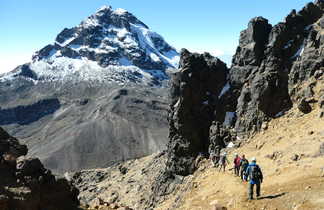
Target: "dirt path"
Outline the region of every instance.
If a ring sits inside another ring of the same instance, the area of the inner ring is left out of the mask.
[[[258,134],[251,139],[248,139],[242,147],[229,151],[229,160],[232,161],[234,153],[245,154],[249,160],[253,155],[262,169],[265,177],[261,189],[261,199],[249,201],[247,198],[247,183],[242,182],[239,177],[234,177],[233,171],[220,172],[211,166],[210,162],[205,161],[200,169],[194,175],[192,186],[184,195],[179,209],[188,210],[211,209],[211,206],[216,203],[225,206],[231,210],[320,210],[324,210],[324,154],[321,154],[320,149],[321,145],[324,144],[324,121],[316,116],[319,114],[315,111],[307,115],[300,115],[294,110],[293,110],[285,116],[274,120],[269,124],[267,130]],[[297,157],[295,161],[293,157]]]
[[[231,172],[221,173],[212,168],[208,168],[206,172],[200,174],[195,181],[195,187],[186,195],[184,204],[179,209],[185,210],[194,209],[211,209],[212,204],[219,204],[225,206],[229,209],[238,210],[259,210],[261,209],[266,210],[299,209],[297,210],[306,209],[304,210],[313,209],[324,210],[324,178],[319,178],[318,176],[295,179],[292,176],[292,181],[281,184],[277,184],[272,182],[262,185],[260,200],[255,200],[249,201],[247,198],[247,191],[248,185],[246,182],[242,182],[239,177],[235,177]]]

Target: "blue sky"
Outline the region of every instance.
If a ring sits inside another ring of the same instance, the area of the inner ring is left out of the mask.
[[[225,59],[229,60],[230,55],[234,53],[237,45],[240,31],[246,28],[248,21],[255,16],[262,16],[268,19],[272,25],[280,21],[293,9],[301,9],[309,0],[247,0],[243,1],[239,0],[235,1],[215,0],[188,0],[184,1],[176,0],[163,0],[159,1],[145,0],[66,0],[0,0],[0,72],[8,71],[21,64],[30,60],[32,54],[46,45],[54,42],[55,37],[62,29],[72,27],[78,24],[88,16],[95,12],[99,8],[104,5],[110,5],[114,8],[124,8],[135,15],[152,29],[162,35],[166,41],[178,49],[185,48],[199,52],[208,51]]]

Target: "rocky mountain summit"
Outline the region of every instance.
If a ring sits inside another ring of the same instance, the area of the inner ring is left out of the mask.
[[[122,9],[114,9],[105,6],[73,28],[65,29],[57,35],[55,43],[48,45],[34,54],[32,62],[19,66],[13,71],[0,76],[0,125],[6,128],[9,133],[16,136],[29,146],[30,150],[29,155],[39,157],[45,165],[56,172],[62,173],[66,171],[109,166],[116,162],[144,156],[161,150],[165,147],[167,140],[167,92],[168,71],[177,66],[179,56],[176,50],[172,47],[158,34],[152,31],[132,14]]]
[[[45,168],[38,158],[28,158],[24,157],[27,153],[27,148],[25,145],[21,145],[18,140],[10,135],[0,127],[0,169],[1,179],[0,183],[1,187],[0,194],[0,209],[5,210],[11,210],[15,209],[22,210],[36,210],[40,209],[45,210],[70,210],[77,209],[79,202],[77,197],[79,192],[76,188],[71,185],[65,178],[58,178],[52,175],[51,171]]]
[[[61,32],[57,36],[54,44],[50,44],[35,53],[32,58],[32,62],[18,67],[12,72],[6,75],[2,76],[1,80],[6,80],[18,77],[24,77],[36,82],[63,80],[103,82],[112,82],[124,84],[130,82],[151,85],[157,85],[168,77],[165,71],[169,68],[177,68],[179,57],[177,51],[166,42],[162,36],[152,31],[132,14],[125,10],[121,9],[114,10],[110,7],[104,6],[95,13],[83,21],[77,26],[70,29],[66,28]]]

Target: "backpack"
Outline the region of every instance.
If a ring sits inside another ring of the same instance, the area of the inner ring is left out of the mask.
[[[241,165],[242,169],[246,170],[244,169],[246,169],[248,165],[248,161],[246,159],[242,159]]]
[[[258,166],[257,165],[253,165],[251,166],[250,167],[250,179],[254,181],[256,181],[260,179],[260,170]]]
[[[220,156],[219,162],[221,163],[219,164],[225,164],[226,160],[226,156],[225,155],[221,155],[223,156]]]

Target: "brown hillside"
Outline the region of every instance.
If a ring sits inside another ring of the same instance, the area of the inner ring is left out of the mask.
[[[267,129],[248,140],[246,144],[240,148],[232,149],[229,153],[230,161],[232,161],[234,153],[244,154],[249,158],[255,156],[264,174],[264,180],[261,191],[261,200],[247,201],[247,184],[242,182],[238,177],[234,177],[233,172],[229,170],[223,173],[211,167],[210,161],[205,160],[200,169],[194,175],[192,183],[195,183],[186,191],[177,209],[211,209],[211,205],[218,203],[225,206],[229,209],[241,210],[264,209],[295,209],[301,210],[316,209],[320,210],[324,209],[324,153],[323,149],[324,141],[324,121],[318,117],[319,113],[318,108],[306,115],[301,114],[297,109],[293,109],[285,115],[270,122]],[[174,204],[174,198],[172,198],[159,209],[166,209]],[[293,160],[296,155],[297,160]]]

